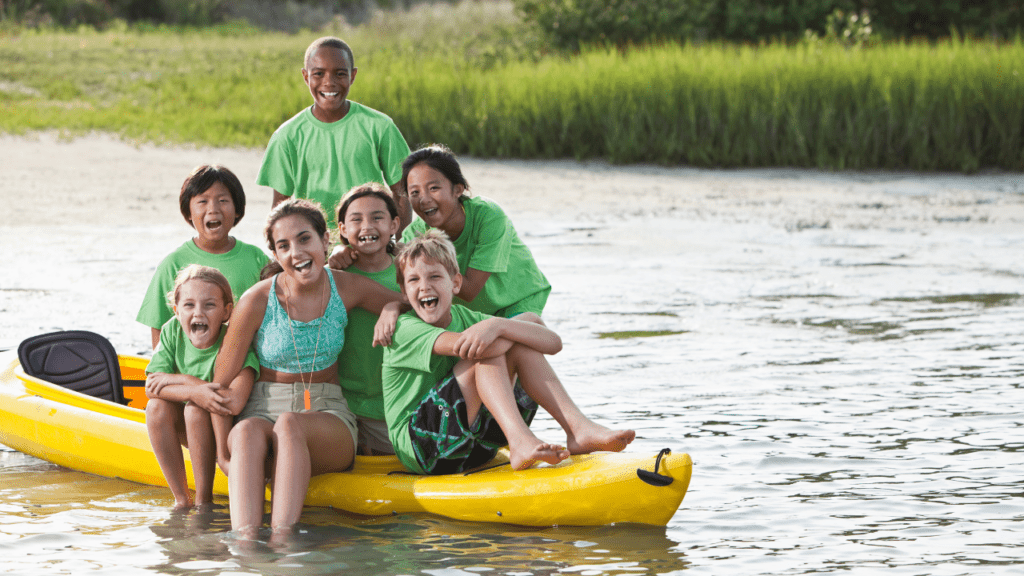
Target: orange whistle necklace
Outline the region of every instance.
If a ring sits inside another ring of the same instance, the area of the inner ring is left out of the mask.
[[[318,323],[317,336],[313,357],[310,366],[309,379],[308,383],[303,375],[303,370],[296,343],[290,310],[288,305],[289,297],[287,286],[284,286],[285,290],[285,307],[294,350],[296,358],[296,364],[299,370],[299,376],[304,388],[303,398],[305,411],[311,411],[311,399],[310,386],[312,382],[320,338],[322,326],[326,312],[324,303],[326,299],[327,283],[325,280],[324,285],[324,294],[322,297],[321,306],[322,312]],[[324,273],[330,273],[325,270]]]

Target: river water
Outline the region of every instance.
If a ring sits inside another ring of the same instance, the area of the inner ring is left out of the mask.
[[[631,526],[531,529],[492,524],[469,524],[425,516],[359,518],[331,510],[307,509],[299,534],[283,549],[234,540],[225,507],[206,514],[171,512],[168,490],[80,474],[5,449],[0,452],[0,573],[334,574],[795,574],[840,572],[946,575],[1018,574],[1024,564],[1024,402],[1024,184],[1020,175],[963,177],[886,174],[827,174],[786,171],[717,172],[638,170],[618,201],[548,214],[523,206],[515,222],[555,288],[544,316],[566,345],[551,361],[580,405],[599,422],[637,429],[633,451],[667,448],[690,453],[695,462],[690,491],[666,529]],[[561,440],[555,422],[542,414],[534,424],[541,437]],[[119,346],[145,347],[144,334],[123,332],[113,338]],[[30,296],[7,293],[5,306]],[[482,173],[499,167],[484,163],[473,167]]]

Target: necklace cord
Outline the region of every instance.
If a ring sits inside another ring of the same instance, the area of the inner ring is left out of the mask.
[[[293,344],[300,380],[303,385],[304,393],[304,407],[306,411],[311,410],[310,386],[312,382],[320,339],[322,326],[326,312],[326,307],[325,303],[326,299],[328,280],[324,280],[324,288],[320,308],[322,309],[318,323],[317,336],[313,357],[310,364],[309,381],[307,382],[303,375],[303,370],[294,333],[293,320],[291,317],[289,304],[290,296],[289,291],[285,284],[285,307],[288,318],[288,324]],[[324,274],[329,274],[329,271],[324,270]]]

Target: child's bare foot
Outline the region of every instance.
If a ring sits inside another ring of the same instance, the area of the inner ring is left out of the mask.
[[[558,445],[545,443],[540,443],[528,448],[521,449],[510,447],[510,461],[511,467],[515,470],[523,470],[531,466],[538,461],[542,461],[552,464],[556,464],[564,460],[569,457],[570,452],[563,447]]]
[[[182,511],[190,509],[192,507],[192,503],[190,499],[180,500],[176,499],[172,510],[178,511]]]
[[[605,451],[618,452],[622,450],[635,439],[635,430],[612,430],[591,421],[574,435],[569,435],[567,441],[568,449],[571,454],[586,454],[597,451]]]

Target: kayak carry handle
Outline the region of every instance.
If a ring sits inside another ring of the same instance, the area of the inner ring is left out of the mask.
[[[658,473],[662,457],[672,452],[669,448],[663,448],[658,454],[653,472],[641,469],[637,469],[637,474],[640,479],[646,483],[653,486],[661,487],[670,485],[675,480],[670,476]]]

